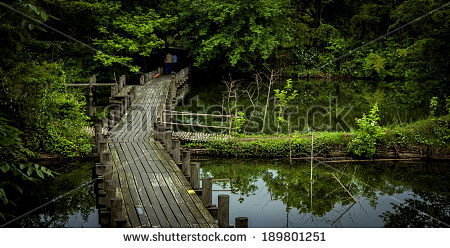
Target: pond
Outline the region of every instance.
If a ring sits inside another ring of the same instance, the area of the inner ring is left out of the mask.
[[[288,121],[282,125],[281,130],[277,129],[277,117],[279,108],[273,98],[269,98],[269,102],[265,125],[263,125],[267,91],[267,87],[261,82],[258,88],[254,82],[239,81],[229,91],[225,83],[198,73],[192,73],[192,79],[191,88],[183,103],[178,106],[176,110],[198,113],[235,114],[239,111],[245,112],[245,118],[249,121],[244,125],[246,133],[267,133],[286,132],[288,124],[290,130],[304,131],[310,128],[323,131],[350,131],[356,127],[355,120],[362,117],[363,113],[368,113],[373,105],[378,103],[380,111],[380,124],[385,125],[392,125],[410,122],[425,118],[429,115],[428,104],[431,97],[426,91],[419,95],[413,92],[401,90],[405,82],[393,82],[360,80],[302,79],[293,82],[293,89],[298,90],[298,95],[285,107],[283,117]],[[226,126],[225,120],[221,118],[198,117],[194,118],[183,117],[178,119],[179,122],[192,122],[200,124],[219,126]],[[285,82],[281,80],[271,88],[271,96],[275,95],[273,89],[283,89]],[[221,129],[207,130],[197,128],[193,131],[210,131],[217,132]],[[186,127],[179,128],[186,131]]]
[[[92,169],[95,161],[76,161],[56,165],[50,165],[47,167],[59,173],[53,178],[35,183],[26,184],[23,188],[23,194],[18,194],[17,199],[10,199],[17,205],[1,212],[6,213],[8,220],[12,219],[38,207],[68,192],[72,192],[63,197],[45,206],[6,227],[100,227],[98,220],[98,213],[96,207],[96,200],[92,183],[86,186],[80,187],[80,185],[87,184],[92,180]]]
[[[249,227],[417,227],[448,227],[446,223],[450,223],[450,169],[447,162],[411,162],[343,163],[333,163],[313,162],[313,179],[311,184],[310,175],[311,167],[309,161],[297,161],[292,164],[285,160],[229,159],[208,158],[201,160],[202,176],[210,176],[218,180],[213,180],[213,203],[217,205],[217,195],[222,194],[230,194],[230,224],[234,223],[234,217],[249,217]]]

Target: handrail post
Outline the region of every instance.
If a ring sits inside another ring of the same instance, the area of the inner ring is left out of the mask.
[[[248,228],[248,218],[246,217],[236,217],[235,220],[235,228]]]
[[[198,163],[191,163],[190,168],[190,184],[193,189],[199,189],[200,187],[199,176],[200,178],[200,164]]]
[[[179,139],[172,139],[172,157],[175,163],[178,164],[180,163],[180,155],[181,143]]]
[[[218,224],[220,228],[228,228],[229,226],[229,195],[222,194],[218,196]]]
[[[203,178],[202,179],[202,196],[201,194],[202,201],[206,208],[207,207],[211,207],[212,205],[212,178],[210,177],[205,177]]]
[[[190,177],[190,161],[191,151],[187,150],[184,150],[182,153],[182,172],[186,177]]]

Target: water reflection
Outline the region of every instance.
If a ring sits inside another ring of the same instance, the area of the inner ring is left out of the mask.
[[[214,198],[225,190],[230,190],[231,220],[238,216],[249,216],[250,226],[257,227],[418,227],[441,227],[450,222],[450,201],[449,186],[450,171],[445,164],[397,162],[393,163],[355,164],[315,165],[312,182],[310,178],[310,167],[308,163],[300,162],[290,165],[284,161],[220,159],[202,161],[202,174],[222,180],[214,181]]]
[[[58,200],[8,226],[9,227],[99,227],[94,191],[91,185],[86,187],[82,187],[61,199]],[[95,162],[89,161],[84,162],[76,162],[63,165],[54,166],[51,168],[60,174],[51,179],[24,186],[24,193],[13,200],[17,207],[11,207],[5,211],[9,220],[24,213],[76,188],[80,185],[92,179],[92,167]]]

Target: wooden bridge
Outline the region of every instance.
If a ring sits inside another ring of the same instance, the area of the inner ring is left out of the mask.
[[[164,75],[157,78],[153,78],[154,73],[142,77],[139,85],[126,88],[123,83],[114,89],[111,100],[118,107],[111,111],[111,117],[96,127],[97,150],[101,160],[96,166],[98,201],[102,226],[125,227],[217,227],[216,222],[210,213],[218,210],[211,205],[211,190],[203,193],[202,199],[197,195],[199,191],[199,166],[193,166],[193,175],[186,177],[188,173],[183,173],[180,168],[181,162],[179,141],[174,140],[174,145],[168,144],[164,145],[154,139],[154,129],[155,123],[163,111],[177,101],[184,91],[188,73],[188,69],[183,69],[176,75]],[[189,163],[189,153],[182,158]],[[228,215],[228,211],[222,213]]]

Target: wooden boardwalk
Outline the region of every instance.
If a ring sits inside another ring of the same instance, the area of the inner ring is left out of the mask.
[[[110,131],[110,135],[107,140],[107,145],[111,153],[112,175],[113,180],[118,183],[116,195],[123,199],[123,211],[129,227],[217,227],[217,224],[194,191],[176,163],[172,159],[161,144],[153,139],[153,125],[157,117],[162,112],[170,86],[171,77],[166,75],[152,80],[143,85],[135,86],[135,99],[127,112],[121,119]]]

